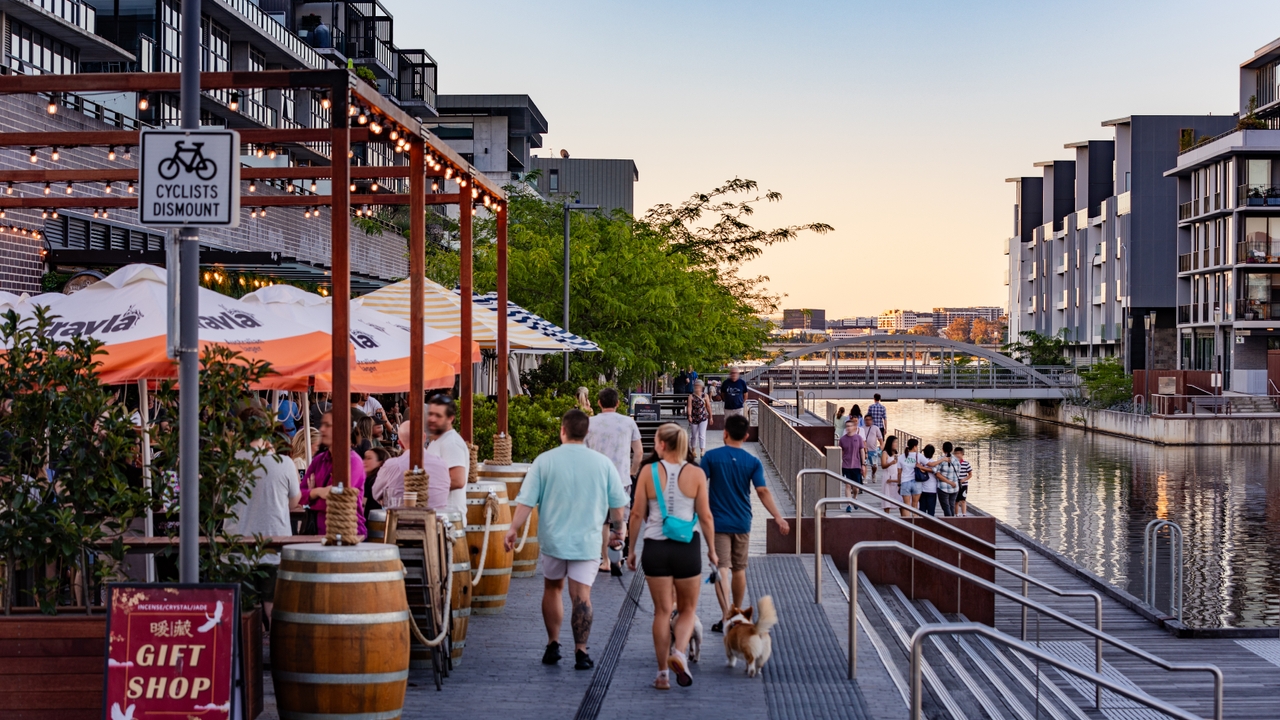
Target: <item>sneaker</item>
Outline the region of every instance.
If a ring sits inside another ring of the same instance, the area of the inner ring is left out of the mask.
[[[723,633],[723,627],[724,623],[722,619],[722,621],[718,621],[711,626],[711,631],[715,633]]]
[[[659,671],[653,683],[654,689],[661,690],[670,690],[669,676],[667,671]]]
[[[558,663],[561,658],[560,647],[559,643],[552,641],[546,647],[542,660],[543,665],[553,665]]]
[[[620,563],[610,563],[610,572],[611,576],[618,577],[622,577],[623,573],[622,568]]]
[[[685,654],[673,651],[668,659],[668,663],[670,670],[676,674],[677,684],[682,687],[688,687],[692,685],[693,680],[688,668],[688,665]]]
[[[575,652],[575,664],[574,666],[576,670],[589,670],[594,668],[594,663],[587,653],[585,651],[577,650]]]

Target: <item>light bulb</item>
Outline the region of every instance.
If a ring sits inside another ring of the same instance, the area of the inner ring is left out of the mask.
[[[314,193],[317,189],[317,185],[315,181],[311,181],[309,186],[309,190]]]
[[[32,164],[38,162],[38,157],[36,148],[31,148],[30,151],[29,160]]]
[[[445,179],[447,180],[451,178],[453,172],[453,168],[449,168],[445,170]]]
[[[321,107],[326,110],[330,109],[331,105],[331,101],[329,97],[327,92],[322,94],[320,102]]]
[[[433,180],[431,188],[432,187],[432,192],[438,192],[439,188],[439,183]]]
[[[138,103],[138,108],[140,111],[144,111],[148,110],[149,106],[149,98],[145,95],[140,95]]]
[[[304,212],[304,218],[308,218],[309,219],[311,215],[311,211],[308,207]]]
[[[60,155],[59,149],[56,146],[52,148],[51,156],[51,160],[55,162],[59,161]]]
[[[48,211],[46,210],[42,210],[42,214],[41,215],[42,219],[47,219],[48,217]]]
[[[48,114],[53,115],[58,112],[58,106],[56,96],[51,96],[46,108]]]
[[[256,218],[257,216],[257,210],[252,208],[250,214],[251,218]]]
[[[256,192],[256,182],[251,180],[248,186],[249,193],[250,192]]]
[[[109,161],[114,161],[116,158],[116,151],[113,145],[109,150],[107,157]]]
[[[268,154],[268,158],[271,159],[275,159],[277,155],[277,150],[273,147],[269,150]]]
[[[130,181],[127,187],[127,193],[132,194],[135,192],[135,186],[133,182],[134,181]]]
[[[375,180],[375,182],[371,183],[370,188],[371,192],[377,192],[378,190],[378,184]]]
[[[259,208],[259,217],[265,217],[266,212],[265,211],[265,207],[261,208]]]
[[[7,184],[5,194],[8,195],[12,195],[13,193],[13,183],[11,182]]]
[[[109,182],[105,184],[104,191],[107,194],[111,194],[113,191],[113,184]]]
[[[260,147],[259,146],[256,150],[256,157],[261,158],[264,154],[264,150]]]
[[[126,146],[124,152],[124,156],[123,156],[125,160],[131,160],[131,146]]]
[[[366,125],[368,122],[368,116],[362,110],[357,117],[357,123],[361,125]]]
[[[73,184],[69,182],[68,182],[65,189],[65,193],[69,195],[73,193]]]
[[[58,211],[56,209],[51,211],[51,218],[54,219],[58,219],[59,215]]]
[[[349,191],[351,192],[355,192],[356,191],[356,187],[355,183],[351,183],[349,187]]]
[[[102,216],[105,220],[108,216],[108,211],[105,207],[102,211]]]
[[[228,104],[228,108],[233,112],[237,112],[239,108],[240,94],[239,92],[232,92],[230,96],[230,100]]]
[[[289,182],[287,186],[287,192],[292,193],[295,191],[295,186],[293,182]]]
[[[389,134],[389,138],[394,141],[399,139],[399,135],[398,131],[393,129]]]
[[[51,187],[50,183],[46,182],[43,191],[45,195],[49,195],[51,192]]]

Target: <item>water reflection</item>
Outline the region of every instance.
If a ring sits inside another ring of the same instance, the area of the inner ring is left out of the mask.
[[[1142,597],[1142,534],[1147,523],[1154,518],[1172,519],[1182,526],[1186,539],[1184,619],[1195,627],[1280,625],[1280,449],[1274,446],[1220,447],[1161,447],[1022,419],[916,401],[888,403],[889,427],[904,429],[938,445],[945,439],[964,445],[978,472],[969,491],[974,504],[1019,528],[1103,578]],[[1158,607],[1167,608],[1168,559],[1161,559]]]

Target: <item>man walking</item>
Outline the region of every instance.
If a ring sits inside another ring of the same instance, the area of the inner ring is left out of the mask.
[[[631,417],[618,413],[619,394],[616,389],[606,387],[599,391],[597,400],[601,410],[600,414],[590,417],[590,428],[585,441],[587,447],[604,455],[614,464],[624,488],[629,495],[633,479],[638,472],[643,454],[641,436],[637,425]],[[613,576],[622,576],[621,564],[608,562],[609,529],[605,525],[602,537],[600,571],[609,570]]]
[[[720,386],[720,396],[724,403],[724,414],[726,418],[735,415],[743,415],[748,386],[745,380],[740,379],[740,369],[732,366],[729,371],[729,379]]]
[[[505,548],[511,552],[518,540],[517,529],[523,526],[534,507],[539,510],[539,537],[544,583],[542,610],[548,641],[542,660],[543,664],[556,664],[561,657],[558,639],[564,615],[562,595],[567,577],[572,608],[571,625],[575,647],[575,669],[587,670],[595,666],[586,650],[593,618],[590,591],[598,572],[599,554],[599,529],[608,515],[611,529],[611,544],[621,544],[623,515],[628,499],[615,466],[607,457],[586,447],[584,441],[590,429],[590,418],[579,409],[571,409],[563,415],[560,433],[562,445],[538,456],[531,465],[516,500],[516,510],[505,540]]]
[[[867,411],[866,416],[872,420],[873,424],[877,426],[883,436],[886,431],[886,426],[887,414],[885,406],[881,402],[881,395],[877,393],[873,397],[873,402],[869,407]]]
[[[470,452],[465,441],[452,426],[457,412],[456,404],[452,398],[445,394],[436,394],[428,400],[426,416],[427,429],[431,440],[424,454],[436,457],[444,461],[450,477],[450,488],[447,510],[465,515],[467,511],[465,486],[468,482],[468,475],[470,467]]]
[[[881,448],[883,441],[883,434],[880,428],[874,424],[873,417],[869,414],[864,416],[862,424],[858,426],[858,435],[862,438],[864,447],[866,451],[866,461],[870,471],[867,477],[867,482],[874,481],[881,454]]]
[[[942,449],[943,453],[942,461],[937,465],[935,472],[938,484],[938,501],[942,508],[945,517],[951,517],[956,515],[956,503],[959,490],[960,468],[959,461],[953,457],[953,444],[949,441],[943,443]]]
[[[859,484],[863,484],[863,470],[866,460],[865,444],[862,436],[858,434],[857,424],[852,418],[844,422],[845,434],[841,436],[838,442],[842,452],[842,473],[845,478]],[[857,489],[842,485],[842,495],[857,498]],[[849,506],[847,510],[852,512],[853,508]]]
[[[789,534],[789,524],[779,511],[765,482],[763,467],[758,458],[742,448],[749,429],[749,420],[739,413],[725,419],[724,446],[707,452],[703,457],[702,466],[708,477],[708,499],[715,527],[715,549],[718,560],[719,580],[715,589],[722,609],[722,619],[711,627],[714,632],[722,632],[731,607],[742,607],[746,589],[746,576],[752,519],[750,492],[753,485],[761,502],[773,517],[783,535]],[[730,570],[732,603],[724,586],[729,582]]]

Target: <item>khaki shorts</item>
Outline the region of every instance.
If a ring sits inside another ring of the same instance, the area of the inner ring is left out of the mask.
[[[719,568],[729,568],[734,571],[743,571],[747,568],[750,539],[749,533],[716,533],[714,539]]]

